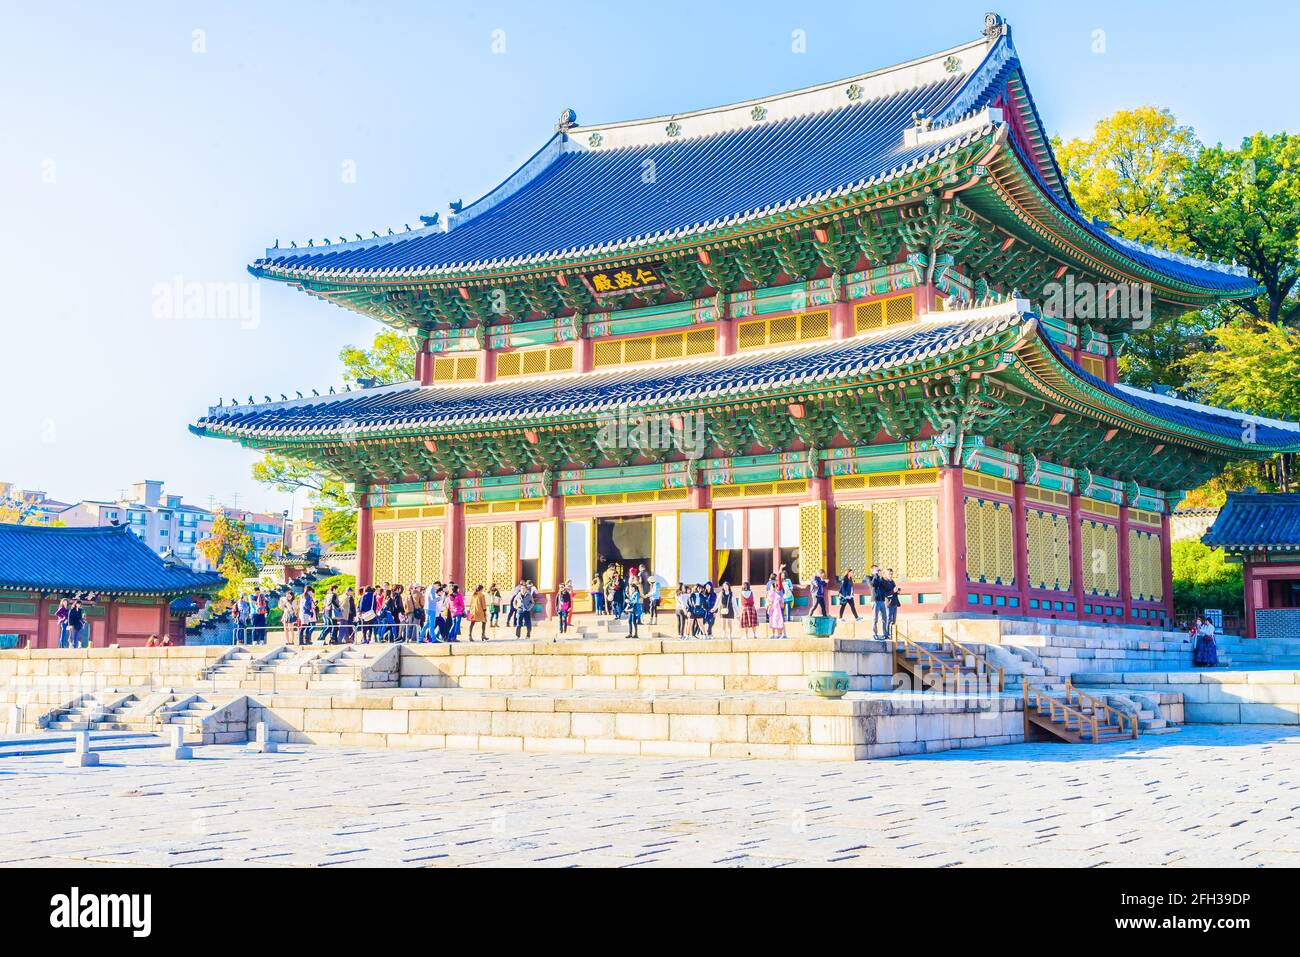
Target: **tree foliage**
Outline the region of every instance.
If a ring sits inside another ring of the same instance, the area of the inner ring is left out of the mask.
[[[1170,211],[1170,227],[1174,234],[1197,254],[1217,261],[1236,260],[1265,288],[1262,297],[1239,301],[1239,308],[1254,318],[1276,324],[1300,320],[1300,296],[1296,295],[1300,275],[1300,135],[1277,134],[1272,136],[1259,132],[1245,139],[1236,151],[1219,145],[1202,149],[1182,176],[1178,200]]]
[[[225,578],[227,583],[216,597],[219,602],[227,604],[236,600],[243,586],[244,579],[256,575],[258,567],[254,542],[244,522],[225,512],[219,512],[214,522],[208,536],[197,543],[197,548],[210,565]]]
[[[1110,223],[1125,237],[1174,249],[1182,245],[1182,239],[1171,230],[1171,210],[1178,200],[1180,182],[1193,161],[1199,146],[1191,127],[1179,125],[1171,111],[1144,105],[1132,110],[1122,110],[1097,122],[1089,139],[1054,140],[1056,156],[1076,201],[1083,213]]]
[[[414,377],[416,350],[411,338],[391,330],[383,330],[376,334],[370,349],[347,346],[338,354],[344,368],[344,381],[355,385],[367,379],[377,385],[386,385],[410,380]]]
[[[1175,610],[1181,613],[1198,614],[1208,607],[1240,611],[1243,607],[1243,574],[1241,565],[1227,563],[1223,551],[1209,547],[1197,540],[1173,541],[1171,548],[1172,570]]]

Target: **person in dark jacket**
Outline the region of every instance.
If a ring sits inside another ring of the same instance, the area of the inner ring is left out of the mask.
[[[846,610],[851,610],[856,621],[860,620],[860,616],[856,607],[853,589],[854,584],[853,575],[853,569],[849,568],[839,579],[838,593],[840,602],[839,618],[842,619]]]
[[[874,612],[873,617],[873,638],[882,640],[887,637],[888,627],[888,614],[887,599],[889,591],[888,582],[878,566],[873,565],[867,583],[871,589]]]

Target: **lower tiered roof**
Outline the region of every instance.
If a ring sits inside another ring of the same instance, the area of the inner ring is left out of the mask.
[[[196,434],[230,438],[256,448],[280,451],[320,463],[353,480],[406,478],[398,461],[372,465],[370,475],[357,474],[356,454],[415,441],[431,454],[448,439],[475,437],[475,445],[512,442],[526,430],[534,446],[546,432],[566,436],[567,446],[549,452],[551,465],[582,461],[571,438],[616,414],[703,411],[718,422],[711,436],[745,431],[757,408],[778,408],[776,432],[755,430],[754,441],[774,447],[781,435],[818,442],[815,422],[803,423],[804,432],[782,433],[791,415],[780,403],[815,402],[808,419],[824,418],[821,440],[858,428],[856,439],[869,442],[881,430],[897,439],[919,437],[922,426],[960,415],[967,433],[984,435],[1006,448],[1030,453],[1167,488],[1220,469],[1224,460],[1300,450],[1300,428],[1190,403],[1174,403],[1141,390],[1107,384],[1079,367],[1046,336],[1022,299],[991,306],[937,313],[907,325],[845,339],[597,371],[485,383],[399,384],[340,395],[266,404],[213,408],[191,428]],[[432,459],[406,462],[416,477],[462,470]]]

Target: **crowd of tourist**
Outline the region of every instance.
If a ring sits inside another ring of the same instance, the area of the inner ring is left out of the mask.
[[[457,583],[367,585],[361,588],[333,584],[321,592],[308,584],[298,596],[285,589],[275,603],[288,644],[426,642],[486,641],[498,636],[502,626],[516,638],[531,638],[540,595],[534,582],[521,579],[506,594],[494,583],[464,589]],[[762,595],[747,581],[734,588],[730,582],[677,583],[673,602],[679,638],[758,638],[760,627],[765,637],[783,638],[795,610],[795,582],[784,565],[769,577]],[[588,583],[595,616],[626,622],[628,637],[639,637],[641,624],[657,624],[664,595],[663,583],[641,564],[625,572],[615,568]],[[235,644],[265,644],[274,596],[258,586],[235,600],[232,610]],[[873,567],[861,584],[867,587],[873,607],[873,636],[885,640],[892,634],[900,596],[892,570]],[[837,588],[840,620],[848,611],[859,621],[854,573],[850,568],[834,582],[821,570],[812,576],[809,588],[810,615],[830,618],[830,590]],[[557,587],[553,605],[559,637],[568,634],[573,626],[576,591],[571,580]]]

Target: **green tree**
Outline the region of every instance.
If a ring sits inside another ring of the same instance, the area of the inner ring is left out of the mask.
[[[1259,320],[1275,324],[1300,320],[1300,298],[1296,284],[1300,281],[1300,136],[1283,133],[1268,135],[1261,132],[1244,139],[1240,149],[1234,150],[1218,145],[1201,150],[1181,176],[1178,202],[1170,209],[1169,224],[1177,239],[1201,256],[1217,260],[1234,260],[1245,266],[1265,290],[1259,298],[1239,300],[1236,308]]]
[[[377,386],[411,380],[414,376],[416,351],[412,338],[392,330],[382,330],[376,334],[370,349],[347,346],[338,354],[344,368],[344,381],[355,385],[363,380],[372,380]]]
[[[1170,211],[1178,200],[1180,183],[1200,148],[1191,127],[1179,125],[1171,111],[1146,105],[1135,109],[1118,111],[1095,124],[1090,139],[1053,140],[1053,147],[1074,199],[1085,214],[1109,222],[1124,237],[1175,249],[1182,241],[1170,228]]]
[[[228,604],[236,600],[243,586],[244,579],[256,575],[258,569],[254,542],[244,523],[225,512],[220,512],[216,517],[208,536],[197,543],[198,549],[208,563],[226,578],[226,584],[216,597],[219,603]]]
[[[1211,548],[1196,540],[1174,541],[1171,546],[1171,559],[1175,608],[1180,613],[1197,614],[1206,608],[1218,608],[1240,611],[1243,607],[1243,574],[1241,565],[1227,563],[1223,551]]]
[[[1188,357],[1179,364],[1186,374],[1189,388],[1212,404],[1258,415],[1293,421],[1300,417],[1300,330],[1250,320],[1210,330],[1209,336],[1214,348]]]

